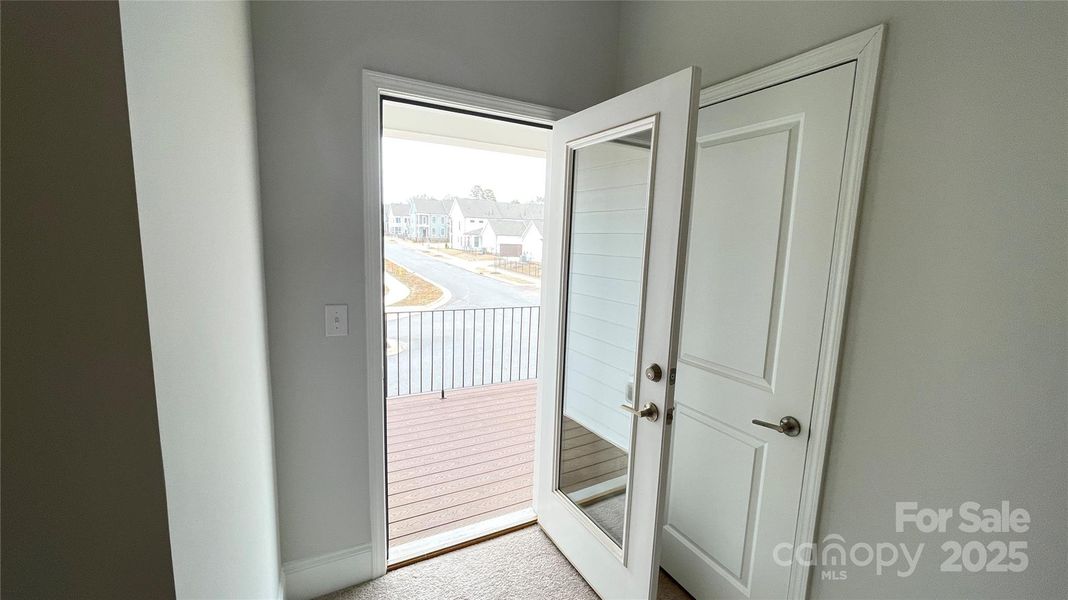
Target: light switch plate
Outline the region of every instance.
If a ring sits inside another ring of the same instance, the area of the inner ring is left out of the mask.
[[[343,304],[338,304],[334,305],[325,305],[325,333],[326,337],[343,336],[348,336],[348,306]]]

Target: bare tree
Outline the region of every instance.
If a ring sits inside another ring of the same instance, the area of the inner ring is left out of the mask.
[[[474,185],[471,191],[471,197],[477,199],[483,199],[485,200],[496,201],[496,196],[492,189],[484,188],[479,185]]]

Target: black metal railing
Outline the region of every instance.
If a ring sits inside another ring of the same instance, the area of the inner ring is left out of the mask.
[[[386,342],[385,369],[387,397],[434,392],[440,392],[444,398],[447,390],[537,378],[538,369],[538,328],[540,324],[540,306],[515,306],[465,309],[450,309],[385,313],[384,320]]]
[[[519,260],[500,257],[495,257],[494,262],[494,268],[508,270],[537,278],[541,278],[541,265],[537,262]]]

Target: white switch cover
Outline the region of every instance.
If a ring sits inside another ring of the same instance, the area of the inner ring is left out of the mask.
[[[343,305],[325,305],[325,333],[327,337],[348,335],[348,306]]]

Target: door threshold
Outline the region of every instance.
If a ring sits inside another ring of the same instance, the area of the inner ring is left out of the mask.
[[[537,522],[537,517],[532,507],[519,511],[503,515],[419,540],[400,545],[388,551],[387,571],[403,567],[527,527]]]

